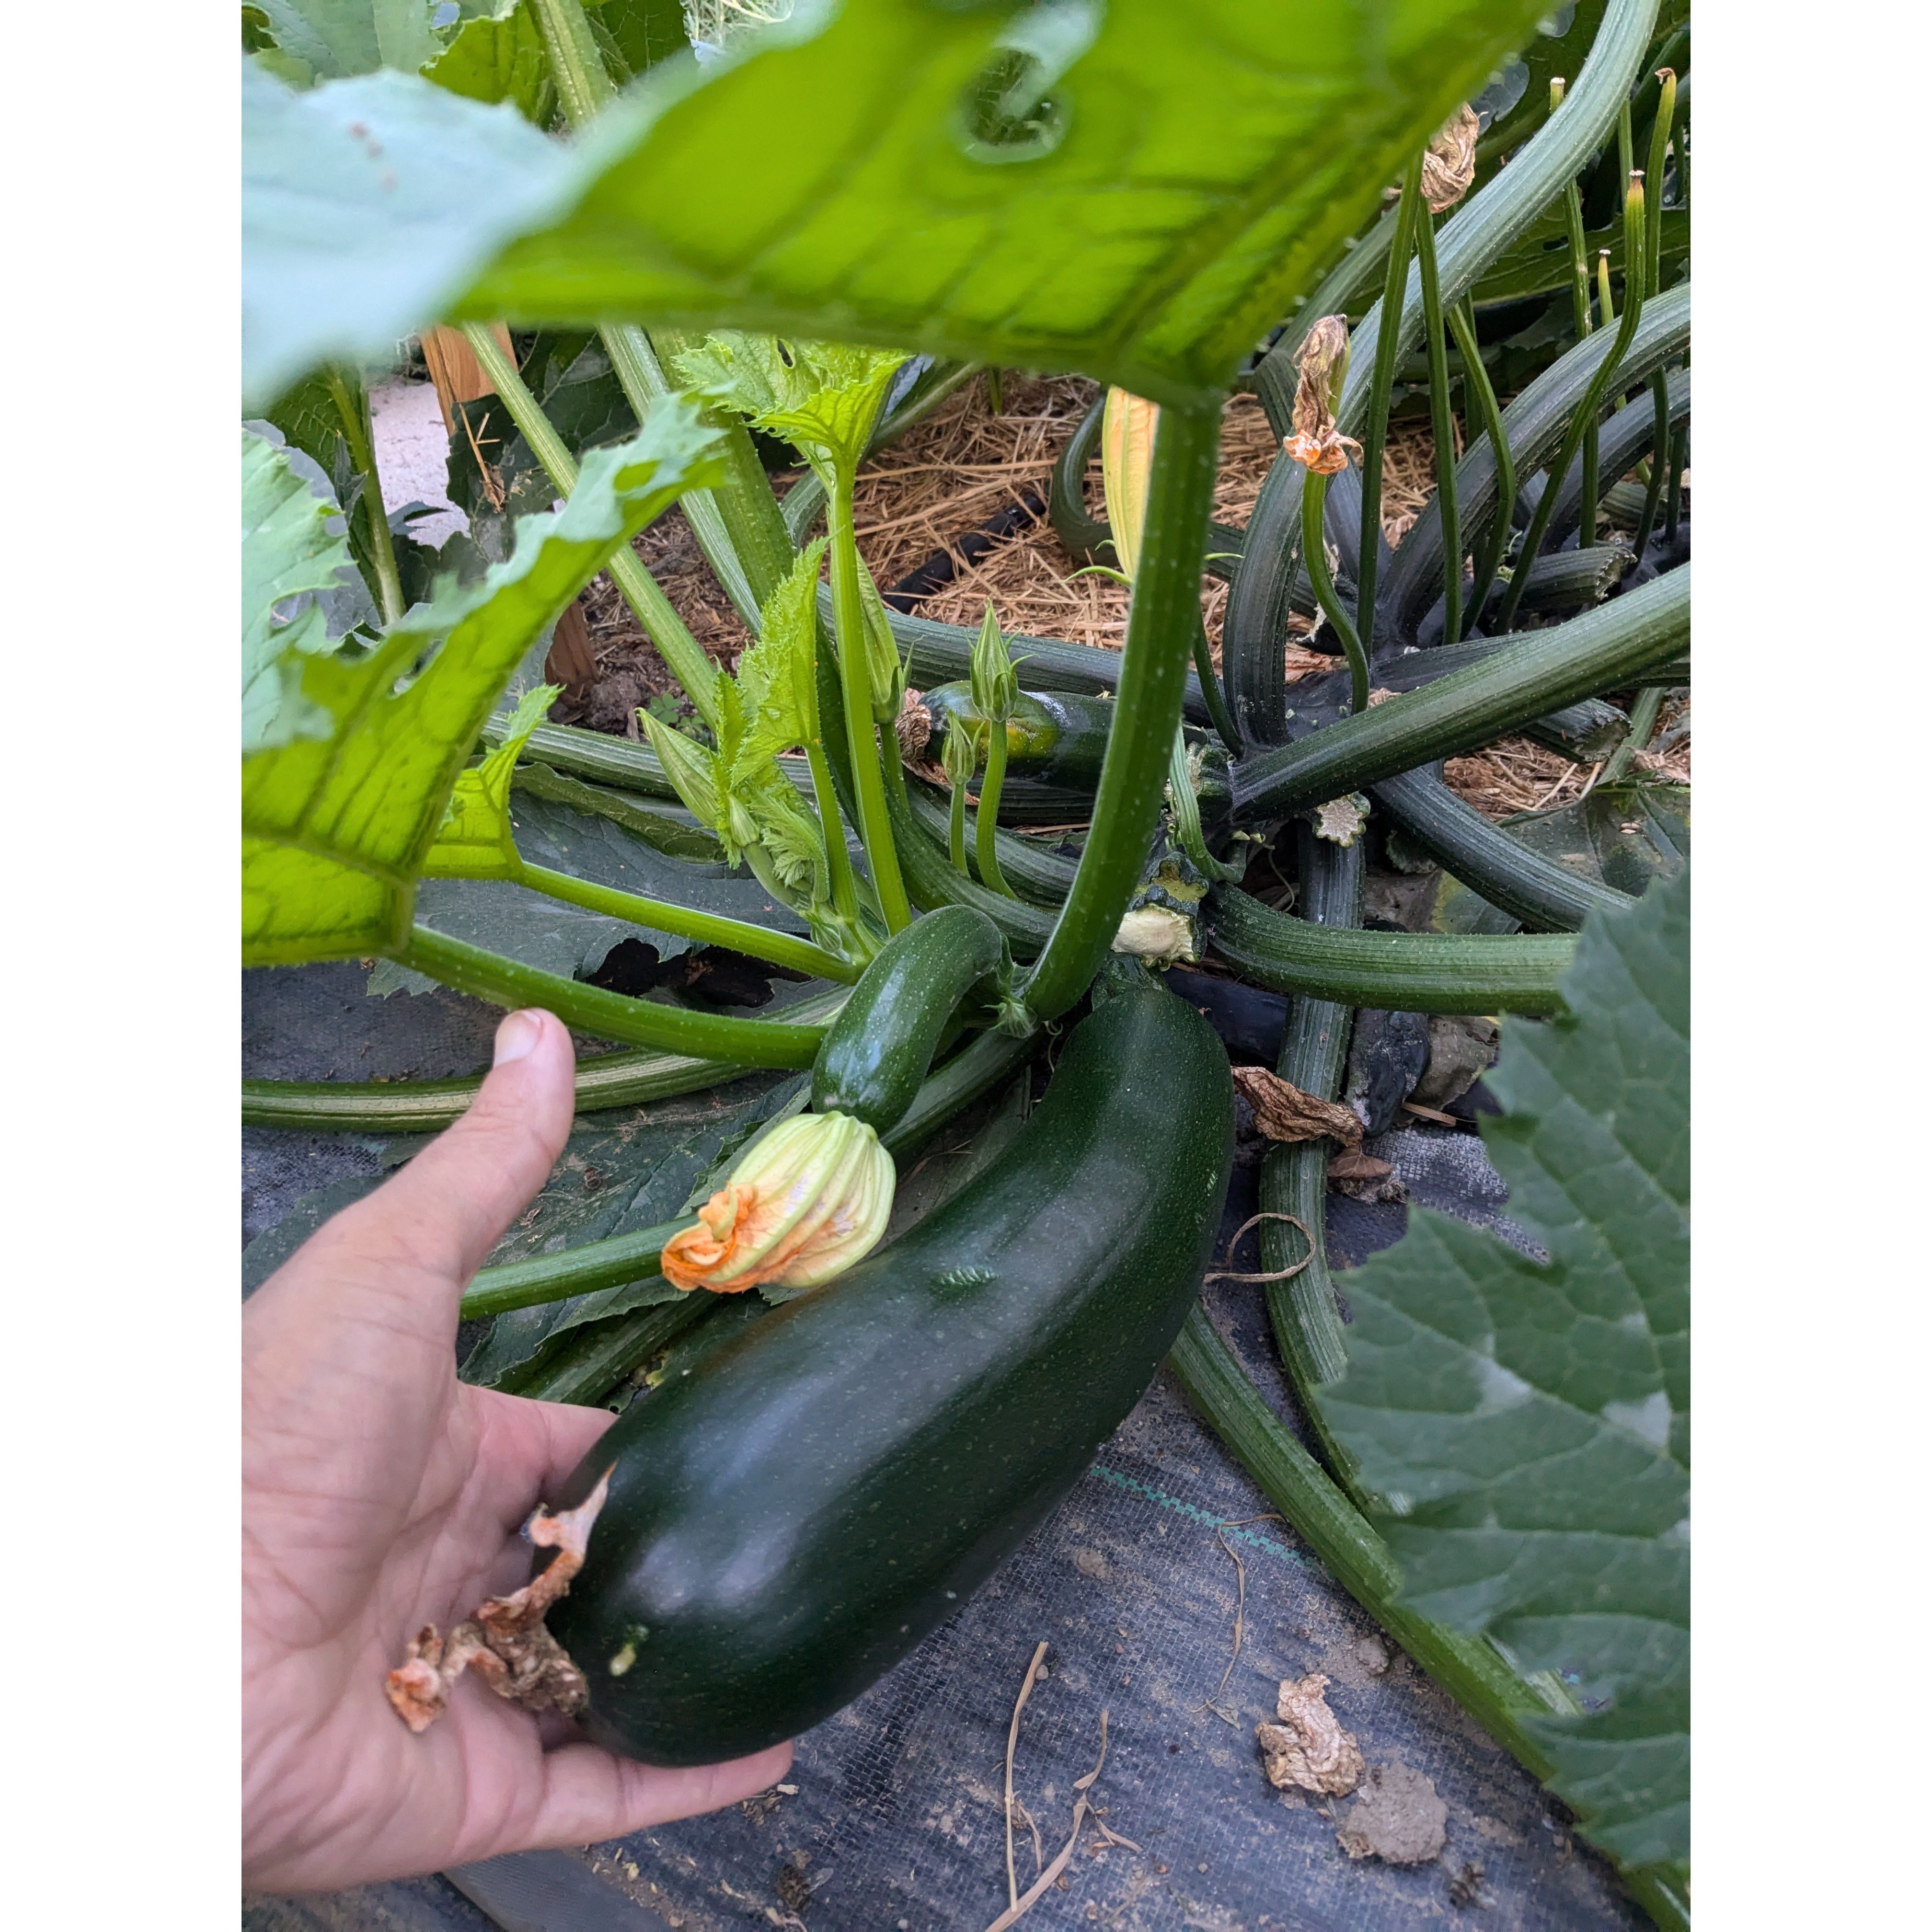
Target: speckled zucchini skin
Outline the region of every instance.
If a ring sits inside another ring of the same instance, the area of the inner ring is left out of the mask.
[[[983,913],[964,906],[946,906],[926,914],[887,942],[871,962],[826,1033],[814,1062],[811,1106],[818,1113],[836,1110],[851,1114],[884,1133],[902,1117],[919,1090],[948,1022],[972,986],[1000,966],[1006,950],[999,931]]]
[[[1066,1493],[1149,1384],[1193,1300],[1225,1199],[1232,1148],[1232,1088],[1224,1048],[1197,1012],[1150,981],[1107,999],[1070,1034],[1046,1096],[1006,1151],[962,1193],[839,1279],[782,1305],[684,1378],[638,1401],[596,1445],[557,1501],[572,1506],[614,1462],[611,1489],[581,1573],[549,1621],[589,1680],[588,1732],[608,1747],[660,1765],[694,1765],[745,1754],[801,1732],[844,1706],[904,1656],[1004,1560]]]

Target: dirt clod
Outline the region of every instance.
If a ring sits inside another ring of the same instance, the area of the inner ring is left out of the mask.
[[[1376,1768],[1337,1826],[1338,1842],[1352,1859],[1377,1857],[1390,1864],[1410,1864],[1429,1862],[1440,1856],[1446,1842],[1447,1808],[1428,1777],[1397,1760]]]
[[[1270,1782],[1280,1789],[1298,1788],[1319,1795],[1342,1796],[1356,1789],[1362,1778],[1365,1765],[1356,1738],[1342,1728],[1324,1700],[1328,1678],[1316,1672],[1299,1680],[1282,1680],[1278,1696],[1279,1724],[1258,1725],[1256,1736]]]

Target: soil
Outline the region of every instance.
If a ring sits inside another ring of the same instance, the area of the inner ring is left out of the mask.
[[[1376,1768],[1337,1826],[1337,1840],[1352,1860],[1376,1857],[1390,1864],[1411,1864],[1429,1862],[1439,1856],[1446,1843],[1447,1808],[1430,1778],[1397,1760]]]

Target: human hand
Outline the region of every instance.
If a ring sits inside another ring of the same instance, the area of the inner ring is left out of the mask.
[[[464,1385],[456,1377],[453,1342],[464,1286],[542,1184],[566,1141],[572,1118],[574,1056],[567,1030],[548,1012],[510,1014],[498,1028],[495,1066],[468,1113],[382,1187],[325,1224],[245,1304],[243,1318],[244,1878],[252,1890],[319,1890],[425,1871],[532,1847],[592,1843],[720,1806],[770,1786],[790,1763],[789,1743],[725,1765],[672,1771],[632,1763],[578,1740],[561,1719],[537,1720],[472,1678],[457,1683],[442,1720],[419,1736],[406,1729],[385,1696],[385,1676],[421,1625],[456,1624],[484,1598],[526,1582],[532,1556],[518,1532],[541,1496],[571,1472],[613,1418],[604,1410],[541,1403]]]

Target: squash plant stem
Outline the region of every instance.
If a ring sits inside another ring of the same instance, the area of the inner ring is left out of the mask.
[[[998,812],[1008,761],[1006,724],[1003,721],[988,724],[986,767],[975,815],[975,856],[980,883],[1009,898],[1018,897],[1001,873],[997,853]]]
[[[1318,606],[1342,643],[1352,674],[1351,712],[1358,716],[1367,711],[1370,692],[1370,668],[1363,642],[1339,596],[1327,561],[1324,520],[1328,476],[1312,470],[1304,480],[1301,502],[1304,559]]]
[[[854,518],[854,478],[841,466],[836,473],[827,513],[832,599],[839,670],[859,826],[871,877],[889,934],[896,934],[910,923],[911,915],[886,809],[878,732],[874,718]]]
[[[352,461],[366,480],[362,501],[366,512],[371,559],[376,573],[386,626],[400,622],[406,608],[374,448],[367,393],[359,380],[339,365],[329,365],[322,376],[340,420]]]
[[[1624,202],[1625,263],[1624,305],[1615,339],[1573,412],[1557,455],[1546,471],[1546,482],[1518,553],[1515,568],[1498,613],[1496,630],[1506,633],[1511,627],[1532,566],[1548,529],[1561,487],[1587,430],[1594,428],[1604,394],[1628,350],[1644,305],[1644,195],[1642,176],[1632,173]]]
[[[702,1012],[620,994],[532,967],[417,924],[388,954],[398,962],[454,988],[503,1007],[542,1006],[568,1024],[606,1039],[748,1066],[805,1070],[812,1066],[826,1028]]]
[[[1494,390],[1481,358],[1471,301],[1466,297],[1450,308],[1447,320],[1463,360],[1492,452],[1496,474],[1496,512],[1476,566],[1466,616],[1465,629],[1473,629],[1480,620],[1508,538],[1516,491],[1514,465]],[[1460,642],[1445,629],[1445,641]]]
[[[740,614],[755,634],[760,631],[761,608],[790,566],[791,549],[778,507],[746,428],[716,411],[706,412],[706,424],[719,430],[724,476],[716,487],[687,493],[681,503],[700,548]],[[616,94],[579,0],[532,0],[532,12],[542,38],[567,124],[574,131],[608,106]],[[599,333],[626,397],[640,424],[647,420],[650,405],[673,393],[650,340],[634,322],[603,325]]]
[[[1091,828],[1066,902],[1021,996],[1041,1019],[1057,1018],[1081,998],[1108,954],[1142,870],[1158,820],[1173,736],[1179,722],[1194,637],[1200,627],[1199,592],[1220,424],[1219,406],[1189,408],[1163,406],[1155,434],[1145,517],[1112,724],[1095,800]]]
[[[1421,195],[1422,154],[1418,151],[1405,172],[1381,304],[1382,326],[1377,332],[1372,385],[1363,439],[1361,518],[1359,535],[1355,628],[1363,640],[1372,640],[1380,544],[1382,464],[1395,370],[1402,346],[1401,314]],[[1305,556],[1312,574],[1322,548],[1318,537],[1312,553]],[[1355,703],[1358,712],[1366,706],[1366,685]]]
[[[722,946],[784,967],[844,984],[854,984],[860,976],[859,968],[806,940],[758,925],[624,892],[523,861],[513,876],[515,882],[548,896],[703,944]]]
[[[1575,1714],[1553,1682],[1544,1691],[1524,1679],[1487,1639],[1431,1622],[1398,1600],[1402,1575],[1388,1546],[1270,1408],[1198,1302],[1190,1312],[1167,1361],[1187,1399],[1240,1461],[1304,1544],[1406,1654],[1541,1783],[1556,1769],[1535,1732],[1538,1720]],[[1652,1866],[1624,1870],[1622,1875],[1634,1896],[1663,1932],[1690,1932],[1688,1895],[1671,1868]]]
[[[1445,616],[1443,637],[1447,642],[1459,641],[1462,632],[1462,552],[1456,502],[1454,423],[1450,410],[1444,317],[1438,280],[1432,214],[1425,203],[1417,211],[1415,233],[1430,376],[1431,419],[1445,566]]]
[[[628,542],[611,554],[605,568],[664,661],[683,687],[708,728],[716,734],[719,722],[716,692],[717,671]],[[462,332],[518,429],[561,494],[568,498],[576,486],[579,468],[514,365],[490,330],[479,323],[464,323]]]
[[[1646,224],[1646,286],[1653,296],[1660,290],[1664,174],[1676,114],[1678,78],[1668,67],[1659,69],[1660,98],[1648,148],[1646,175],[1651,200]],[[1654,374],[1651,382],[1654,423],[1649,474],[1634,550],[1641,560],[1657,518],[1662,495],[1670,430],[1666,372],[1660,369]]]

